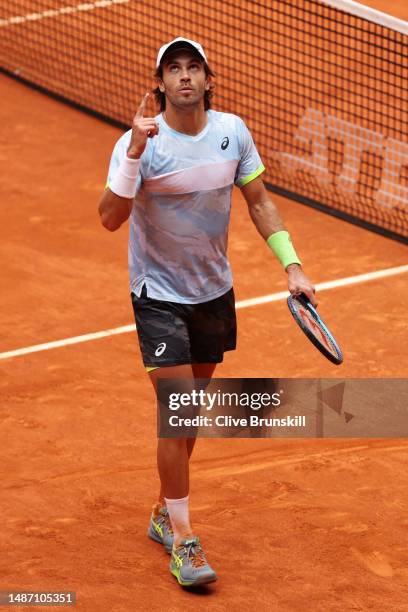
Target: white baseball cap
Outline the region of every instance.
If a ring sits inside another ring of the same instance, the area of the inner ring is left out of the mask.
[[[198,42],[181,37],[178,37],[163,46],[159,50],[156,62],[156,68],[158,67],[163,59],[165,54],[174,46],[174,50],[184,48],[192,48],[197,51],[199,55],[203,58],[206,63],[208,63],[205,53],[202,46]]]

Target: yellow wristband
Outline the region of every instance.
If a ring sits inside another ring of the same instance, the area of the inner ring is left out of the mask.
[[[291,238],[288,232],[284,230],[272,233],[267,240],[267,244],[279,260],[285,269],[291,264],[294,263],[301,265],[301,262],[298,257],[292,243]]]

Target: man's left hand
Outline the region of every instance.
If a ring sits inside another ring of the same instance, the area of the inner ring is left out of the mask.
[[[315,288],[313,285],[304,273],[301,267],[297,264],[290,264],[286,270],[288,274],[288,289],[292,295],[296,296],[302,293],[306,295],[313,306],[316,307],[317,305],[317,301],[315,297]]]

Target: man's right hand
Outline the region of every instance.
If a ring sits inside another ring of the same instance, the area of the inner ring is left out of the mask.
[[[127,151],[128,158],[139,159],[145,150],[147,138],[151,138],[157,135],[159,131],[159,127],[154,118],[148,118],[143,116],[147,100],[150,94],[146,93],[134,117],[132,124],[132,132],[130,144]]]

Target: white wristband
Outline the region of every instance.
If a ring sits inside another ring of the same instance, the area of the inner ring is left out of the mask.
[[[132,159],[127,156],[121,161],[117,172],[112,181],[109,185],[109,189],[118,196],[130,199],[133,199],[136,193],[137,187],[137,182],[136,180],[139,172],[140,164],[140,159]]]

